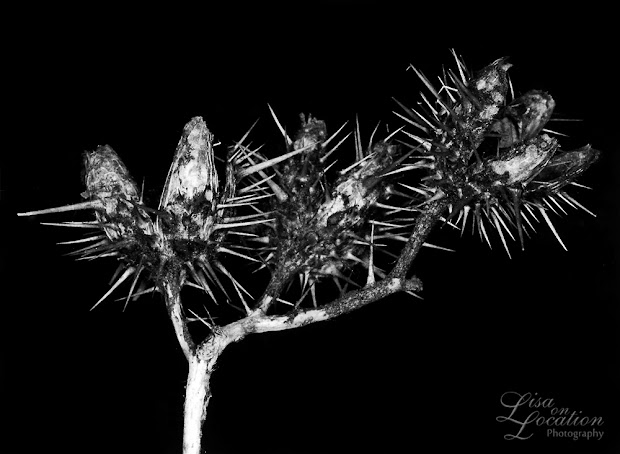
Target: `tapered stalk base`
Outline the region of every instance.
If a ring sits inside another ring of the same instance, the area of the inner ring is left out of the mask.
[[[212,364],[207,360],[202,358],[198,355],[193,355],[189,361],[189,369],[186,390],[186,395],[184,413],[183,454],[201,454],[202,429],[204,420],[206,419],[207,407],[211,396],[210,385],[210,378],[212,371]]]

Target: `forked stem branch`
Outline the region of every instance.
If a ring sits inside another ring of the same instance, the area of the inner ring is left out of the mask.
[[[323,307],[299,310],[280,316],[268,316],[264,311],[279,295],[283,287],[283,282],[271,282],[263,300],[259,307],[246,317],[215,330],[202,342],[196,346],[190,335],[185,317],[183,316],[178,285],[165,282],[164,287],[169,314],[178,340],[189,364],[184,412],[183,454],[200,454],[202,443],[202,429],[211,395],[210,379],[218,358],[230,343],[239,341],[249,334],[286,330],[300,327],[313,323],[332,319],[360,308],[368,304],[400,291],[420,291],[423,283],[416,277],[406,278],[407,272],[425,240],[446,206],[445,202],[439,201],[428,205],[417,220],[409,240],[403,249],[393,270],[385,279],[344,295]]]

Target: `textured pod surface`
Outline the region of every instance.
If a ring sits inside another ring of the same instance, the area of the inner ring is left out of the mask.
[[[169,213],[170,217],[165,223],[165,230],[171,234],[186,239],[198,238],[204,240],[208,239],[210,228],[214,223],[211,218],[218,193],[218,176],[215,168],[213,148],[213,136],[201,117],[194,117],[185,127],[177,148],[164,188],[160,203],[159,210]]]
[[[84,156],[85,178],[85,182],[88,196],[103,199],[111,197],[123,197],[128,200],[135,201],[139,200],[139,195],[136,184],[131,177],[126,167],[117,154],[109,145],[104,145],[91,152],[85,152]]]
[[[381,175],[393,162],[398,150],[398,146],[379,143],[374,146],[372,151],[361,161],[357,165],[341,175],[335,183],[330,199],[321,205],[317,214],[317,224],[322,227],[333,226],[337,225],[341,228],[349,228],[362,224],[366,219],[366,211],[375,204],[382,194],[381,185],[376,184]]]
[[[512,185],[517,183],[525,185],[535,177],[550,160],[558,147],[557,140],[545,134],[538,137],[511,149],[505,156],[495,159],[491,159],[486,163],[491,170],[502,178],[502,182],[508,185]]]
[[[504,109],[503,114],[500,119],[493,123],[490,128],[490,132],[494,132],[500,135],[499,148],[506,148],[517,144],[534,137],[540,133],[550,119],[555,107],[555,102],[549,94],[537,90],[533,90],[514,100]]]
[[[111,240],[125,239],[132,240],[138,231],[148,235],[152,234],[153,230],[152,222],[144,211],[140,209],[141,202],[137,188],[126,167],[113,149],[109,145],[99,147],[94,151],[84,153],[84,159],[86,191],[83,196],[90,199],[100,201],[104,210],[96,210],[97,220],[102,224],[107,236]]]
[[[356,150],[356,160],[333,179],[326,176],[326,160],[344,140],[331,149],[328,145],[341,129],[331,137],[327,136],[325,123],[315,118],[302,116],[302,124],[294,140],[287,140],[289,153],[300,152],[285,162],[273,181],[285,192],[286,196],[272,199],[272,208],[275,212],[276,224],[267,231],[263,241],[270,246],[261,257],[270,267],[286,269],[288,273],[299,276],[302,295],[296,306],[311,292],[313,302],[316,306],[315,283],[325,278],[332,279],[342,293],[350,283],[355,286],[362,285],[353,276],[354,269],[362,265],[372,277],[369,282],[374,282],[374,275],[384,276],[383,272],[375,266],[369,257],[373,248],[373,228],[374,216],[382,209],[380,201],[388,197],[387,182],[392,174],[400,172],[402,148],[384,141],[369,144],[367,149],[362,148],[358,128],[355,142]]]
[[[445,198],[450,202],[450,219],[455,218],[463,231],[468,219],[473,219],[473,227],[490,246],[489,231],[495,231],[510,256],[507,239],[516,239],[511,231],[516,230],[523,249],[524,237],[532,232],[539,213],[564,249],[565,247],[547,213],[565,212],[562,205],[590,212],[562,190],[598,158],[598,152],[589,146],[570,152],[561,150],[558,140],[545,128],[555,108],[555,101],[547,92],[532,90],[513,100],[508,99],[512,88],[507,72],[511,65],[504,59],[496,60],[472,77],[459,57],[454,53],[460,77],[450,70],[444,73],[440,90],[435,89],[423,75],[416,71],[435,99],[433,104],[423,96],[424,103],[430,108],[430,115],[404,107],[412,119],[407,122],[428,133],[428,139],[404,132],[416,141],[429,173],[419,187],[408,186],[414,193],[410,206],[414,208],[430,201]]]
[[[579,149],[571,151],[566,151],[555,154],[545,167],[537,174],[536,179],[528,186],[527,190],[531,192],[542,191],[546,193],[552,193],[560,190],[579,176],[599,158],[600,152],[588,145]]]
[[[512,65],[504,58],[500,58],[483,69],[473,78],[469,81],[463,93],[462,100],[454,111],[458,116],[456,127],[451,136],[462,144],[465,161],[471,157],[473,150],[479,146],[485,136],[487,128],[492,122],[505,104],[508,87],[507,71]],[[453,114],[451,120],[457,120]]]

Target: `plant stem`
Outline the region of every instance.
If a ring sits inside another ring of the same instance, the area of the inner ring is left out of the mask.
[[[406,278],[407,271],[446,206],[446,202],[438,201],[429,204],[417,220],[409,240],[403,250],[393,270],[384,280],[349,293],[322,307],[313,309],[297,310],[282,316],[269,316],[264,314],[273,301],[280,293],[287,278],[287,270],[283,267],[278,267],[279,272],[272,278],[259,304],[249,316],[215,330],[202,342],[196,347],[187,329],[187,323],[182,313],[179,286],[169,282],[164,284],[167,306],[179,342],[188,360],[189,365],[184,412],[183,454],[201,454],[202,428],[206,417],[208,404],[211,397],[210,378],[217,360],[228,344],[242,340],[248,334],[292,329],[321,321],[329,320],[400,291],[421,291],[422,284],[416,277]]]
[[[297,269],[291,267],[284,263],[279,263],[274,271],[268,284],[259,302],[254,310],[254,313],[261,313],[266,314],[269,308],[280,295],[285,285],[291,277],[295,275],[297,271]]]
[[[173,325],[177,339],[189,363],[195,349],[195,344],[192,338],[187,325],[187,321],[183,311],[180,294],[181,289],[179,277],[175,276],[165,280],[162,286],[169,317]]]
[[[422,247],[426,239],[434,226],[440,218],[442,213],[448,205],[446,198],[429,203],[416,221],[412,232],[404,248],[403,248],[396,264],[389,274],[390,277],[397,277],[404,278],[409,270],[413,261]]]
[[[211,397],[210,378],[214,370],[217,360],[226,347],[232,342],[240,341],[247,333],[243,326],[233,323],[213,333],[199,345],[189,359],[189,367],[184,408],[183,454],[201,454],[202,432],[203,424],[206,417],[208,404]]]
[[[189,361],[189,369],[186,390],[186,395],[184,409],[183,454],[201,454],[202,429],[203,423],[206,417],[207,407],[211,396],[210,385],[210,377],[213,369],[209,366],[209,362],[205,360],[198,355],[193,355]]]

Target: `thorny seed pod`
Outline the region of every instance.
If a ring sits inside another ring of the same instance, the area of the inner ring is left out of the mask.
[[[527,186],[527,192],[549,194],[557,193],[561,189],[583,173],[587,168],[597,160],[600,154],[598,150],[593,149],[589,144],[577,150],[557,153],[553,157],[536,176],[536,180]]]
[[[418,71],[414,69],[435,99],[424,97],[417,109],[404,108],[411,118],[400,117],[426,134],[426,138],[402,131],[418,143],[407,151],[389,141],[398,130],[382,141],[362,147],[358,124],[355,136],[356,160],[332,182],[327,179],[328,157],[343,143],[330,144],[345,126],[328,138],[325,123],[312,117],[305,118],[293,142],[272,113],[287,145],[287,152],[270,160],[243,144],[250,131],[228,151],[225,161],[225,179],[221,184],[215,166],[213,136],[199,116],[186,125],[167,178],[158,209],[145,208],[124,165],[108,145],[86,154],[86,202],[22,214],[43,214],[75,210],[94,209],[97,221],[61,224],[99,229],[103,232],[70,243],[95,243],[76,252],[87,258],[114,256],[120,261],[117,280],[99,303],[132,274],[133,280],[127,301],[132,295],[162,289],[163,282],[174,276],[176,288],[188,285],[201,288],[215,301],[213,286],[227,293],[216,275],[222,274],[231,282],[243,305],[242,312],[251,313],[243,295],[248,293],[219,260],[223,253],[282,270],[301,279],[302,295],[294,306],[299,305],[310,291],[316,306],[315,282],[329,275],[343,293],[348,284],[358,285],[350,272],[358,264],[368,269],[367,285],[386,275],[375,260],[375,251],[385,252],[375,239],[407,241],[410,228],[427,203],[443,199],[450,212],[446,219],[465,229],[469,217],[473,228],[490,245],[488,227],[496,231],[510,256],[505,233],[514,240],[512,229],[516,229],[523,248],[523,236],[533,232],[538,212],[564,247],[547,213],[565,205],[589,212],[563,189],[595,161],[600,153],[589,146],[565,152],[546,127],[556,104],[548,93],[533,90],[510,102],[507,94],[513,90],[506,71],[512,66],[502,57],[473,76],[455,53],[457,72],[447,70],[438,90]],[[419,184],[399,180],[400,190],[389,180],[409,174],[413,169],[423,169],[426,173]],[[145,269],[156,284],[150,289],[133,293],[138,278]],[[263,210],[258,203],[270,200],[270,210]],[[401,201],[385,203],[391,196]]]
[[[545,167],[559,146],[556,139],[552,138],[546,134],[543,134],[538,137],[531,139],[524,143],[514,146],[509,149],[499,157],[486,160],[484,168],[491,170],[486,172],[486,177],[493,175],[490,179],[492,185],[514,185],[518,184],[524,186],[537,176],[541,170]]]
[[[227,302],[231,301],[217,276],[218,272],[228,278],[244,303],[241,291],[245,291],[232,276],[218,258],[219,253],[234,255],[257,261],[235,250],[239,245],[226,243],[226,234],[236,229],[269,221],[262,213],[250,221],[233,217],[237,204],[252,203],[253,197],[243,197],[244,203],[237,203],[235,196],[236,185],[242,171],[250,174],[258,170],[248,164],[248,155],[228,156],[225,181],[221,189],[214,162],[213,137],[200,117],[195,117],[186,125],[169,172],[158,210],[143,205],[136,186],[122,161],[109,146],[103,146],[92,152],[84,153],[86,190],[82,195],[90,200],[82,203],[20,214],[30,215],[89,209],[95,210],[96,222],[60,223],[71,228],[77,226],[103,230],[103,234],[98,234],[82,239],[68,242],[64,244],[95,243],[74,252],[84,258],[115,257],[120,261],[113,286],[93,307],[97,306],[130,276],[134,276],[126,301],[141,294],[156,290],[161,291],[162,282],[174,280],[174,286],[189,285],[203,289],[212,299],[216,299],[211,287],[215,285],[226,295]],[[149,289],[133,293],[139,278],[146,273],[156,284]],[[229,154],[237,154],[240,143]],[[151,220],[149,213],[156,215],[156,223]]]
[[[496,132],[500,137],[498,144],[499,148],[507,148],[527,140],[533,138],[540,133],[550,119],[555,106],[555,102],[549,94],[537,90],[533,90],[514,100],[505,108],[501,116],[490,127],[490,132]]]
[[[346,169],[336,181],[330,198],[321,205],[317,214],[317,223],[320,227],[337,226],[342,229],[355,227],[366,222],[366,213],[384,194],[378,183],[386,171],[394,161],[399,151],[398,146],[384,143],[379,143],[374,145],[373,149],[365,158]]]
[[[87,190],[81,196],[101,204],[101,208],[95,211],[96,216],[109,240],[114,241],[122,240],[127,241],[135,241],[135,236],[138,232],[151,236],[153,232],[152,222],[142,207],[142,203],[136,186],[127,169],[113,149],[109,145],[99,147],[94,151],[84,153],[85,182]]]
[[[448,120],[447,125],[454,124],[453,129],[447,130],[449,138],[455,141],[458,146],[453,152],[463,155],[463,159],[467,162],[475,150],[483,140],[487,132],[487,128],[493,121],[503,105],[505,104],[508,87],[507,71],[512,65],[506,62],[506,58],[500,58],[480,71],[476,76],[466,83],[460,82],[455,75],[452,79],[457,82],[458,92],[461,96],[462,102],[451,107],[449,102],[441,103],[442,111],[440,122]],[[440,128],[442,136],[446,131],[445,126]],[[429,87],[430,82],[424,79]]]
[[[480,120],[489,121],[493,119],[497,115],[499,108],[506,102],[506,94],[508,86],[507,73],[512,64],[508,63],[506,58],[500,58],[481,70],[468,84],[472,89],[475,99],[473,103],[476,108],[472,109]]]
[[[535,230],[532,223],[537,220],[535,212],[540,213],[560,244],[565,247],[546,213],[548,209],[554,211],[561,203],[588,211],[562,189],[597,159],[598,152],[587,146],[573,152],[561,151],[558,140],[542,133],[554,110],[555,102],[549,94],[535,89],[507,103],[509,82],[507,72],[511,65],[501,58],[485,68],[474,77],[470,77],[461,59],[454,54],[460,78],[450,70],[442,81],[441,90],[436,90],[421,73],[416,71],[435,98],[435,105],[423,98],[432,111],[428,117],[414,109],[405,108],[412,119],[404,118],[411,124],[429,134],[427,139],[405,132],[421,145],[423,162],[429,163],[430,172],[420,187],[406,186],[415,192],[411,197],[413,207],[435,199],[446,198],[450,204],[450,220],[455,219],[463,231],[467,222],[469,213],[473,212],[473,226],[490,246],[487,226],[496,231],[510,256],[504,232],[513,239],[512,228],[516,229],[523,249],[523,235]],[[426,125],[443,125],[429,130]]]
[[[297,155],[284,162],[282,168],[281,186],[290,197],[298,198],[296,202],[288,202],[294,204],[315,206],[323,198],[324,190],[324,184],[322,186],[324,165],[321,159],[325,153],[323,144],[327,138],[326,123],[311,116],[306,120],[302,113],[301,118],[302,125],[294,141],[291,146],[292,150],[301,152]]]
[[[354,265],[362,264],[371,269],[370,273],[382,276],[382,271],[374,266],[367,258],[373,245],[371,235],[372,211],[378,209],[378,201],[388,196],[384,181],[403,162],[397,160],[401,148],[386,142],[378,142],[368,150],[363,150],[358,135],[356,142],[358,160],[342,172],[332,185],[324,175],[324,162],[334,149],[328,150],[327,145],[336,135],[327,138],[325,123],[310,116],[307,121],[302,115],[302,124],[295,141],[287,140],[289,148],[304,151],[285,162],[275,182],[286,192],[286,197],[275,198],[272,206],[276,215],[276,225],[266,234],[265,241],[276,250],[269,250],[263,260],[268,264],[290,270],[300,276],[303,297],[295,304],[300,304],[308,292],[312,292],[313,301],[316,306],[315,283],[322,278],[330,277],[343,292],[347,284],[358,285],[346,275]]]
[[[233,284],[244,304],[246,303],[238,289],[243,289],[217,257],[221,253],[230,254],[248,258],[234,250],[236,246],[225,244],[226,234],[240,224],[234,222],[234,197],[237,181],[235,165],[243,163],[243,158],[233,159],[234,149],[230,151],[227,161],[225,179],[221,188],[215,164],[213,135],[209,130],[201,117],[195,117],[185,125],[182,136],[178,144],[164,187],[158,210],[157,229],[159,236],[163,238],[161,256],[163,257],[160,267],[165,278],[166,270],[182,270],[181,285],[191,285],[202,289],[216,302],[212,288],[214,284],[223,291],[230,304],[230,299],[217,277],[216,271],[225,275]]]
[[[320,158],[324,154],[323,145],[327,137],[325,123],[311,116],[306,119],[302,114],[301,118],[302,124],[294,142],[287,138],[288,148],[299,153],[283,163],[278,183],[287,197],[275,199],[272,204],[276,212],[276,222],[275,229],[271,230],[268,236],[269,243],[277,246],[276,254],[272,256],[272,260],[279,263],[283,261],[288,262],[288,266],[299,269],[307,259],[304,255],[311,256],[314,249],[322,245],[322,235],[315,227],[315,215],[325,198],[327,189],[323,173],[323,163]],[[311,242],[306,241],[307,238],[314,238]],[[308,236],[308,232],[313,232],[313,236]]]
[[[219,194],[219,183],[214,161],[213,144],[213,136],[206,126],[201,117],[195,117],[185,127],[168,174],[160,202],[159,210],[167,213],[169,217],[161,227],[166,233],[176,238],[192,240],[197,239],[207,241],[213,225],[213,218],[214,210]]]

